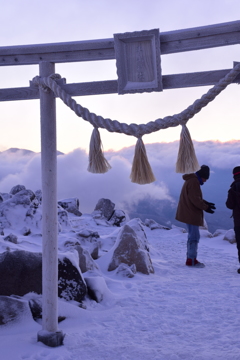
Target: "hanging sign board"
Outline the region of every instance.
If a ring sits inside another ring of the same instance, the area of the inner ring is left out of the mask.
[[[158,91],[162,91],[162,85],[160,51],[160,38],[159,29],[154,29],[150,30],[146,30],[137,32],[118,34],[114,34],[114,44],[116,59],[118,79],[118,94],[135,93]]]

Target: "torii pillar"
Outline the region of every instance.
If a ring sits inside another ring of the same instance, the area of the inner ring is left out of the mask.
[[[58,331],[58,229],[57,206],[57,151],[56,128],[56,103],[54,93],[49,89],[46,91],[39,86],[40,96],[41,128],[41,155],[42,177],[42,268],[42,330],[38,332],[38,340],[49,346],[54,347],[62,345],[64,336],[62,331]],[[55,64],[48,62],[40,62],[40,77],[46,77],[55,73]]]

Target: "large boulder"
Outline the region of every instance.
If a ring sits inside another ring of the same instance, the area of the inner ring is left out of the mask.
[[[154,270],[150,256],[145,233],[138,219],[132,219],[136,221],[131,221],[125,225],[123,227],[119,234],[115,244],[112,258],[108,267],[108,271],[112,271],[119,267],[123,263],[129,266],[135,265],[137,271],[146,274],[154,273]]]
[[[24,185],[17,185],[15,186],[10,190],[10,194],[13,195],[14,195],[20,191],[24,190],[26,189]]]
[[[98,240],[100,236],[99,236],[98,232],[93,231],[86,229],[84,229],[77,233],[76,232],[76,237],[80,244],[83,248],[88,250],[94,260],[98,259],[99,255],[99,250],[100,244]]]
[[[231,243],[231,244],[236,243],[236,239],[234,230],[232,229],[231,229],[227,231],[224,236],[223,240],[225,240]]]
[[[0,254],[0,295],[4,295],[8,296],[13,295],[22,296],[30,292],[41,294],[42,292],[42,253],[35,253],[22,250],[17,250],[12,252],[8,251]],[[80,302],[83,300],[87,290],[78,267],[73,264],[66,256],[58,259],[58,296],[63,298],[66,300],[74,300]]]
[[[78,302],[82,302],[87,292],[87,288],[85,283],[78,269],[70,260],[70,259],[65,256],[61,261],[59,258],[58,271],[58,296],[68,301],[73,300]]]
[[[159,229],[170,230],[170,228],[162,225],[155,221],[156,220],[150,219],[145,219],[144,223],[146,223],[144,224],[152,230]]]
[[[4,295],[8,296],[15,295],[22,296],[30,292],[34,292],[40,294],[42,291],[42,257],[41,253],[35,253],[29,252],[22,250],[11,251],[7,251],[1,254],[0,255],[0,295]]]
[[[58,204],[64,209],[70,213],[71,213],[77,216],[81,216],[82,214],[79,210],[79,199],[77,198],[68,198],[70,199],[65,199],[58,201]]]
[[[108,221],[112,226],[116,226],[120,227],[126,220],[127,217],[124,211],[122,210],[114,210],[111,216]]]
[[[92,215],[93,215],[94,218],[104,218],[107,220],[109,220],[110,219],[112,215],[114,210],[115,204],[110,201],[112,200],[101,198],[96,205],[96,206]]]
[[[25,320],[26,322],[26,317],[31,318],[31,312],[27,301],[18,298],[5,296],[0,296],[0,325],[5,325],[9,323],[24,321]]]
[[[79,266],[82,273],[84,273],[88,271],[99,271],[98,265],[96,263],[92,257],[89,252],[85,247],[85,249],[80,245],[76,245],[75,248],[77,250],[79,257]]]

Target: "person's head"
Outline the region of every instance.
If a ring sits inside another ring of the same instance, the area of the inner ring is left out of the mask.
[[[233,178],[235,179],[240,178],[240,166],[236,166],[235,168],[234,166],[233,173]]]
[[[209,179],[210,175],[210,170],[208,166],[206,165],[202,165],[200,169],[201,170],[199,170],[195,173],[201,178],[203,183],[207,181]]]

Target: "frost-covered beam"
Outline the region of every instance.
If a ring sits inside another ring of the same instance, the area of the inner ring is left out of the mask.
[[[89,61],[115,59],[114,42],[113,38],[107,39],[48,44],[0,47],[0,66],[17,65],[37,64],[43,61],[49,61],[57,63]],[[215,47],[238,44],[240,43],[240,20],[231,22],[180,30],[165,32],[160,33],[160,46],[162,55],[179,52],[204,49]]]
[[[231,69],[221,70],[190,73],[170,75],[163,75],[162,80],[164,90],[170,89],[216,85],[218,81],[226,75]],[[110,80],[108,81],[104,81],[80,83],[67,84],[62,86],[66,92],[72,96],[84,96],[88,95],[111,94],[118,93],[118,85],[117,80]],[[38,87],[21,87],[23,88],[0,89],[0,101],[28,100],[35,99],[40,99]],[[240,83],[240,75],[238,75],[232,83]]]

